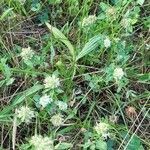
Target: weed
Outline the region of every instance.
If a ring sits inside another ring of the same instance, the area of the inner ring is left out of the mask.
[[[149,140],[150,136],[149,129],[150,114],[149,101],[150,96],[149,89],[150,74],[149,71],[149,53],[150,43],[149,34],[150,22],[148,10],[150,4],[145,0],[107,0],[102,1],[94,0],[17,0],[1,0],[0,5],[0,98],[0,149],[27,150],[69,150],[67,149],[82,150],[146,150],[150,149]]]

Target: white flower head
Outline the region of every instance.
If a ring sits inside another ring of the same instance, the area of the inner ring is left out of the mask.
[[[46,89],[47,88],[53,89],[58,87],[59,85],[60,87],[60,83],[59,78],[58,78],[54,75],[50,76],[49,76],[44,79],[44,84]]]
[[[124,73],[123,69],[118,67],[118,68],[115,69],[113,75],[114,78],[117,82],[117,80],[121,80],[125,73]]]
[[[146,48],[146,50],[150,50],[150,44],[145,44]]]
[[[97,19],[98,18],[94,15],[89,15],[89,16],[83,19],[82,23],[82,27],[84,27],[95,23]]]
[[[129,18],[123,18],[121,21],[121,26],[126,29],[131,25],[131,19]]]
[[[116,13],[116,9],[113,7],[111,7],[106,10],[106,14],[109,16],[114,16]]]
[[[104,41],[104,45],[107,49],[108,48],[111,46],[111,42],[109,38],[107,36]]]
[[[17,118],[18,118],[22,121],[20,122],[24,122],[28,124],[30,123],[31,119],[35,117],[35,115],[34,111],[32,111],[29,107],[25,106],[23,106],[17,110],[16,111]]]
[[[29,47],[27,48],[22,48],[22,52],[20,53],[20,57],[21,56],[23,60],[28,60],[32,58],[34,54],[33,50]]]
[[[44,137],[40,135],[34,135],[36,136],[32,136],[29,142],[30,142],[31,145],[37,150],[53,150],[54,149],[53,142],[51,139],[52,138],[46,137]]]
[[[44,108],[50,103],[53,101],[49,96],[45,94],[45,95],[42,96],[39,101],[39,104]]]
[[[57,101],[56,103],[60,110],[66,110],[68,106],[66,102],[61,101]]]
[[[109,124],[102,122],[101,122],[97,124],[94,128],[97,133],[98,134],[102,136],[103,138],[107,138],[105,137],[108,136],[109,126]]]
[[[57,114],[57,115],[52,116],[51,120],[50,120],[54,126],[61,126],[62,125],[64,120],[61,114]]]

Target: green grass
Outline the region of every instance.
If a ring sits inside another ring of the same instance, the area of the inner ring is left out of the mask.
[[[8,149],[19,150],[51,150],[55,149],[92,150],[146,150],[150,149],[149,140],[150,138],[149,133],[150,109],[149,100],[150,96],[149,87],[150,81],[149,64],[149,54],[150,44],[149,31],[150,27],[149,4],[147,0],[112,0],[108,1],[88,0],[29,0],[15,0],[1,0],[0,5],[0,109],[0,149],[4,150]],[[33,139],[37,136],[41,140]],[[24,107],[28,112],[23,112]]]

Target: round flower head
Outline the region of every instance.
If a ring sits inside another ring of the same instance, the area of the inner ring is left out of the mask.
[[[44,108],[50,103],[53,101],[49,96],[45,94],[45,95],[42,96],[39,101],[39,104]]]
[[[83,19],[82,24],[83,27],[86,26],[93,24],[96,22],[97,18],[95,15],[89,15],[89,16]]]
[[[28,60],[32,58],[34,54],[34,53],[31,49],[30,47],[26,48],[22,48],[22,52],[20,53],[20,57],[21,56],[23,60]]]
[[[18,118],[22,121],[20,122],[24,122],[28,124],[29,122],[30,124],[31,119],[35,117],[35,115],[34,111],[32,111],[29,107],[23,106],[17,110],[16,111],[17,118]]]
[[[107,48],[109,48],[111,46],[111,42],[109,38],[107,38],[109,37],[105,38],[104,42],[104,46]]]
[[[61,101],[57,101],[56,103],[58,106],[60,110],[66,110],[68,106],[66,102]]]
[[[116,13],[116,9],[113,7],[111,7],[106,10],[106,14],[109,16],[114,16]]]
[[[33,146],[35,150],[53,150],[54,149],[53,142],[49,137],[43,137],[40,135],[34,135],[36,136],[32,136],[30,141],[29,141],[32,146]]]
[[[97,133],[98,134],[105,138],[106,138],[106,135],[108,135],[109,127],[110,126],[106,123],[103,122],[99,123],[94,127],[94,128]]]
[[[61,126],[63,124],[64,118],[63,120],[62,115],[58,114],[53,116],[52,116],[51,120],[50,120],[54,126]]]
[[[121,80],[124,75],[123,69],[118,67],[118,68],[115,69],[113,75],[114,79],[117,80]]]
[[[121,26],[126,29],[131,25],[131,19],[129,18],[123,18],[121,21]]]
[[[58,78],[54,75],[50,76],[49,76],[45,78],[44,82],[45,88],[49,88],[52,89],[57,88],[60,84],[59,78]]]

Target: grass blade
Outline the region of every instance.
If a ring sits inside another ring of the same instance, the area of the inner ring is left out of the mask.
[[[9,105],[11,106],[6,106],[0,113],[0,118],[6,117],[6,114],[10,112],[11,110],[15,108],[15,106],[19,104],[24,101],[25,98],[38,91],[42,89],[44,87],[41,85],[36,85],[26,90],[21,94],[19,94],[12,100],[12,104]]]
[[[48,23],[46,21],[46,24],[48,28],[52,33],[56,39],[58,39],[67,46],[69,50],[71,55],[72,55],[74,61],[75,59],[75,51],[73,46],[69,40],[67,38],[60,30],[55,27],[54,27]]]
[[[95,36],[92,38],[87,42],[82,50],[78,55],[76,59],[77,62],[80,58],[81,58],[88,54],[92,51],[96,49],[100,44],[101,37],[102,36],[99,35]]]
[[[10,8],[5,11],[3,13],[0,17],[0,21],[4,20],[5,17],[9,15],[9,14],[13,9],[14,8]]]

